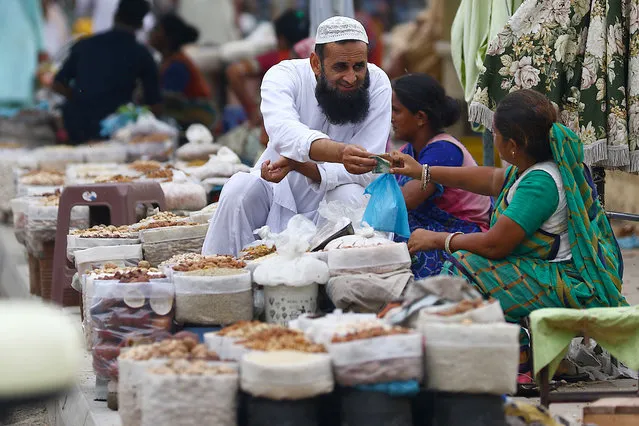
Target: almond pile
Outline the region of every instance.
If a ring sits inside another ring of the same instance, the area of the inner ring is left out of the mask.
[[[168,339],[152,344],[137,346],[133,347],[122,354],[120,358],[140,361],[145,360],[161,358],[215,361],[219,361],[219,356],[214,352],[209,350],[205,344],[198,344],[196,340],[191,338],[183,339]]]
[[[122,238],[137,238],[139,234],[135,231],[133,231],[127,226],[99,225],[87,229],[81,230],[74,230],[69,234],[82,238],[111,238],[115,239]]]
[[[96,183],[130,183],[134,181],[134,178],[131,176],[127,176],[119,174],[111,176],[101,177],[100,177],[95,180]]]
[[[347,324],[343,327],[338,328],[335,335],[332,339],[332,343],[340,343],[349,342],[357,340],[368,339],[378,337],[405,334],[409,334],[411,330],[401,327],[384,324],[377,321],[366,322]]]
[[[237,374],[237,371],[229,367],[217,365],[217,366],[212,365],[204,361],[198,361],[190,362],[182,360],[176,361],[169,361],[166,365],[149,369],[149,372],[153,374],[168,375],[188,375],[211,376],[230,374]]]
[[[32,171],[27,173],[20,178],[20,183],[27,185],[34,185],[49,186],[64,185],[65,181],[65,177],[63,173],[58,172],[54,171],[49,171],[41,170],[39,171]]]
[[[241,255],[240,259],[244,261],[249,261],[261,258],[267,256],[276,252],[276,246],[269,247],[266,245],[259,245],[257,246],[248,248],[242,251],[242,255]]]
[[[172,136],[167,134],[161,133],[152,133],[148,134],[139,134],[132,137],[129,142],[135,144],[135,143],[160,142],[164,142],[172,138]]]
[[[138,230],[152,229],[176,226],[190,226],[197,225],[197,223],[188,221],[190,219],[185,216],[179,216],[169,212],[160,212],[144,219],[131,227]]]
[[[243,262],[237,260],[231,256],[199,256],[201,257],[190,260],[184,260],[174,265],[172,269],[177,272],[187,272],[199,270],[220,268],[225,269],[242,269],[247,265]]]
[[[433,314],[445,317],[450,316],[459,315],[478,308],[484,305],[483,299],[475,299],[473,300],[464,300],[460,302],[453,307],[449,309],[433,313]]]
[[[154,170],[145,173],[145,176],[150,179],[165,179],[172,180],[173,176],[173,172],[171,168],[163,168]]]
[[[134,170],[143,173],[145,173],[160,169],[162,168],[162,164],[156,161],[147,161],[139,160],[130,164],[129,167]]]
[[[233,338],[248,339],[254,334],[258,333],[264,330],[281,327],[274,324],[265,323],[258,321],[239,321],[232,325],[224,328],[217,333],[217,335],[227,337]]]
[[[315,344],[308,340],[302,332],[282,327],[274,327],[251,334],[246,340],[238,341],[237,344],[252,350],[265,351],[273,351],[290,350],[311,353],[323,353],[327,351],[322,344]]]

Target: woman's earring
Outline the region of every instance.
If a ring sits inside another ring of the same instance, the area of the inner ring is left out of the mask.
[[[515,151],[512,151],[512,156],[515,157]]]

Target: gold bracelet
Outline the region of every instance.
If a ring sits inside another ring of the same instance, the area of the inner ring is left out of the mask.
[[[450,247],[450,244],[452,240],[456,235],[463,234],[462,232],[453,232],[455,233],[450,233],[447,237],[445,241],[445,250],[449,255],[453,255],[452,254]]]
[[[430,167],[428,164],[424,164],[422,168],[421,188],[422,192],[426,190],[431,179],[430,174]]]

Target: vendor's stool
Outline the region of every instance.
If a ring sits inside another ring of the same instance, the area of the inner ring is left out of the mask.
[[[550,364],[543,367],[539,372],[540,402],[542,406],[547,407],[553,402],[563,403],[576,402],[591,402],[608,397],[639,397],[639,380],[635,389],[629,390],[592,392],[594,391],[550,392],[550,383],[551,377]],[[609,325],[605,325],[597,314],[585,315],[577,320],[567,320],[560,318],[551,322],[553,334],[563,335],[567,334],[576,337],[583,336],[587,341],[590,336],[596,337],[596,333],[603,337],[611,332],[609,328],[618,326],[614,321]],[[608,311],[614,313],[617,308],[595,308],[583,310],[576,310],[565,308],[549,308],[556,312],[566,311],[575,314],[582,312]],[[533,327],[529,327],[531,334],[531,347],[533,356],[536,348],[542,348],[541,337],[532,332]],[[618,313],[626,318],[637,318],[634,312]],[[535,311],[530,315],[538,318],[542,311],[548,311],[546,308]],[[528,324],[533,323],[529,316],[527,320]],[[633,323],[629,322],[627,327],[634,327]],[[605,343],[598,341],[605,350]],[[533,364],[533,371],[537,370]]]
[[[114,225],[118,226],[136,223],[136,207],[140,205],[153,206],[161,210],[165,210],[165,198],[160,184],[156,182],[137,182],[133,183],[76,185],[64,187],[59,204],[54,255],[52,300],[64,306],[78,306],[80,300],[79,293],[70,286],[76,267],[67,260],[67,236],[69,232],[72,208],[78,206],[89,206],[90,214],[90,226],[98,224]],[[105,215],[107,208],[109,213]]]

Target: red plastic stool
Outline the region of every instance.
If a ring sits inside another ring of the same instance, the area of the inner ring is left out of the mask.
[[[79,185],[65,186],[62,192],[59,204],[54,255],[52,294],[53,301],[64,306],[78,306],[80,301],[79,293],[70,286],[75,271],[75,265],[69,262],[67,258],[67,237],[70,227],[71,211],[74,206],[89,206],[91,225],[100,224],[121,226],[136,223],[136,207],[141,204],[148,206],[152,205],[161,210],[165,210],[165,198],[160,184],[156,182],[136,182],[134,183]],[[110,213],[110,218],[99,217],[100,207],[107,207]]]

